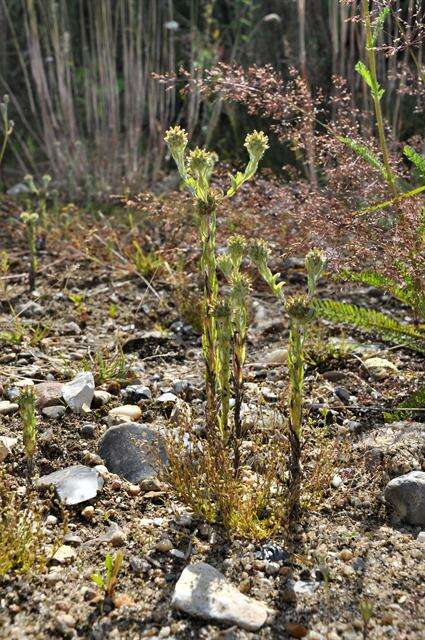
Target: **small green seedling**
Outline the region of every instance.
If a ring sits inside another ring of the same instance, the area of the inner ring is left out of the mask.
[[[114,598],[115,592],[118,582],[118,577],[122,564],[124,556],[122,552],[118,552],[114,558],[111,554],[107,554],[104,561],[104,575],[98,573],[91,575],[91,580],[100,588],[104,595],[105,599],[107,598],[112,601]]]
[[[20,218],[25,225],[26,229],[27,243],[30,256],[29,277],[29,283],[30,291],[33,291],[35,287],[36,274],[38,263],[37,259],[36,236],[36,229],[39,219],[38,213],[22,212]]]
[[[33,387],[28,386],[23,389],[18,399],[18,403],[20,408],[20,415],[22,423],[23,433],[23,440],[25,456],[27,464],[27,471],[28,481],[32,483],[32,479],[34,472],[34,462],[37,444],[37,418],[36,405],[37,399]]]
[[[374,608],[372,603],[367,600],[362,600],[359,605],[359,610],[362,617],[363,625],[363,636],[364,640],[366,640],[368,635],[370,621],[373,615]]]

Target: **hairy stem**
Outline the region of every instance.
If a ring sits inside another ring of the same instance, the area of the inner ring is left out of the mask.
[[[304,375],[304,360],[303,356],[304,328],[301,322],[295,318],[291,318],[288,358],[288,362],[290,381],[290,401],[289,434],[291,447],[289,468],[290,478],[291,512],[294,517],[299,512],[300,506],[300,495],[302,472],[300,459],[301,447],[302,410]]]

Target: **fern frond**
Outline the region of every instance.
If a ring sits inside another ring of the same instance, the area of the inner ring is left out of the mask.
[[[425,386],[422,386],[405,400],[393,411],[384,413],[385,422],[395,422],[395,421],[408,419],[414,417],[415,409],[424,410],[425,412]],[[412,411],[408,411],[408,409],[412,409]]]
[[[415,301],[414,297],[414,293],[407,288],[399,285],[396,281],[375,271],[371,271],[353,272],[349,270],[342,270],[339,275],[345,280],[379,288],[384,290],[400,301],[408,306],[413,306]]]
[[[397,345],[404,346],[421,353],[425,354],[425,333],[408,324],[401,323],[390,317],[380,312],[367,308],[328,299],[320,299],[313,302],[313,306],[318,316],[335,323],[347,323],[366,332],[378,333],[383,339]]]
[[[338,140],[350,148],[360,157],[364,160],[374,169],[380,172],[384,179],[387,179],[387,172],[384,165],[374,153],[370,149],[363,145],[351,139],[351,138],[339,136]]]
[[[422,177],[425,177],[425,158],[419,154],[412,148],[406,144],[403,149],[404,154],[415,166]]]

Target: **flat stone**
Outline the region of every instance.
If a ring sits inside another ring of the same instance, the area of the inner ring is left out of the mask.
[[[2,463],[12,451],[17,442],[17,438],[10,437],[4,436],[0,436],[0,463]]]
[[[56,419],[64,415],[66,411],[66,407],[62,405],[52,405],[54,406],[49,406],[42,409],[42,414],[47,417],[52,419]]]
[[[77,554],[74,548],[68,545],[61,545],[56,551],[52,558],[56,562],[60,564],[65,564],[76,558]]]
[[[40,486],[45,486],[54,485],[60,499],[64,504],[71,505],[79,504],[87,501],[95,497],[97,493],[103,486],[103,480],[97,470],[83,465],[77,465],[62,469],[47,475],[40,477],[37,483]]]
[[[378,380],[382,380],[388,377],[393,374],[398,372],[397,367],[393,363],[386,359],[378,357],[371,357],[363,361],[363,363],[373,377]]]
[[[17,412],[19,409],[19,405],[16,403],[11,402],[8,400],[3,400],[5,401],[0,401],[0,415],[10,415]]]
[[[256,631],[264,625],[271,611],[266,605],[259,601],[245,595],[227,581],[225,577],[217,569],[206,563],[201,562],[188,566],[184,569],[176,585],[172,598],[173,607],[190,615],[227,624],[235,624],[244,629],[251,631]]]
[[[80,413],[83,411],[89,411],[94,394],[95,386],[93,374],[89,371],[79,372],[70,382],[63,385],[62,392],[62,397],[74,413]]]
[[[141,417],[142,413],[141,409],[136,405],[122,405],[111,409],[108,413],[108,424],[116,424],[116,419],[121,417],[121,422],[132,422],[136,421]]]
[[[421,471],[411,471],[411,472],[393,479],[386,485],[384,492],[384,496],[387,503],[391,508],[393,519],[397,522],[404,521],[412,525],[425,526],[425,472]]]
[[[48,406],[57,406],[61,403],[62,395],[62,390],[63,384],[59,382],[55,381],[48,381],[35,385],[34,389],[38,400],[38,407],[42,409]]]
[[[108,429],[102,437],[99,443],[99,454],[103,459],[108,470],[126,479],[132,483],[137,483],[141,480],[156,476],[161,462],[166,464],[167,458],[162,437],[159,433],[142,424],[131,422],[127,422]]]
[[[266,364],[274,364],[278,365],[287,364],[288,350],[284,348],[279,348],[271,351],[265,354],[262,361]]]
[[[164,404],[172,404],[176,403],[178,399],[176,395],[174,393],[168,392],[164,392],[166,393],[162,393],[157,399],[157,402]]]

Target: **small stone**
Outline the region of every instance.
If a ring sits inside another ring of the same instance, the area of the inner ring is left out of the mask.
[[[53,526],[57,524],[58,520],[58,518],[52,515],[48,515],[45,522],[46,522],[46,525],[51,526]]]
[[[340,559],[346,562],[346,561],[350,561],[353,557],[353,553],[348,549],[343,549],[340,553],[339,555]]]
[[[8,400],[3,400],[5,401],[0,401],[0,415],[10,415],[17,412],[19,409],[19,405],[16,403],[11,402]]]
[[[95,510],[93,506],[91,505],[86,506],[81,512],[82,517],[89,521],[93,520],[95,514]]]
[[[175,394],[170,392],[165,392],[167,393],[163,393],[158,397],[157,402],[161,403],[162,404],[172,404],[176,403],[178,399],[176,395]]]
[[[123,546],[126,542],[126,536],[124,532],[120,530],[116,530],[113,534],[110,540],[111,545],[114,547],[118,548]]]
[[[75,559],[77,555],[75,549],[68,545],[61,545],[56,551],[52,558],[55,561],[60,564],[66,564]]]
[[[17,438],[10,437],[4,436],[0,436],[0,464],[7,458],[7,456],[11,454],[13,449],[17,442]]]
[[[378,357],[372,357],[363,361],[364,365],[372,376],[377,380],[383,380],[387,378],[391,375],[398,372],[397,367],[393,363],[386,359]]]
[[[351,402],[352,397],[350,393],[345,387],[338,386],[336,387],[335,388],[335,394],[343,403],[348,404]]]
[[[281,598],[284,603],[291,604],[295,604],[297,600],[297,596],[293,588],[291,587],[287,587],[283,589],[282,593]]]
[[[83,411],[89,411],[94,394],[95,386],[93,374],[89,371],[83,371],[78,374],[69,382],[63,385],[62,392],[62,397],[74,413],[80,413]]]
[[[343,484],[343,479],[337,474],[333,476],[331,483],[334,488],[337,489]]]
[[[425,544],[425,531],[421,531],[418,535],[417,538],[418,543]]]
[[[129,484],[127,488],[127,491],[130,495],[135,496],[139,495],[141,493],[141,489],[140,485],[134,484]]]
[[[66,407],[62,405],[51,405],[53,406],[44,407],[42,410],[42,414],[46,417],[47,417],[51,419],[56,419],[64,415],[66,411]]]
[[[274,364],[278,365],[287,364],[288,354],[288,350],[284,348],[280,348],[272,350],[263,357],[263,363],[272,365]]]
[[[84,423],[81,428],[81,435],[85,438],[93,438],[95,437],[96,427],[94,424],[90,423]]]
[[[125,607],[132,607],[136,606],[134,601],[129,595],[125,594],[117,594],[114,599],[114,604],[117,609]]]
[[[96,409],[101,407],[107,404],[111,400],[112,396],[108,391],[102,390],[95,390],[94,393],[91,407]]]
[[[59,571],[50,571],[46,576],[46,580],[49,585],[53,585],[60,581],[62,578],[62,573]]]
[[[391,508],[393,513],[393,517],[396,522],[405,521],[412,525],[425,526],[425,472],[421,471],[411,471],[411,472],[393,479],[385,486],[384,496],[387,503]]]
[[[150,388],[146,386],[142,385],[130,385],[124,388],[121,392],[122,398],[131,403],[135,403],[140,402],[144,400],[152,400],[152,394]]]
[[[95,469],[81,465],[76,465],[71,467],[65,468],[39,478],[36,485],[43,486],[54,485],[60,499],[64,504],[71,505],[79,504],[95,497],[97,493],[103,486],[103,480]]]
[[[177,517],[176,521],[176,525],[189,528],[192,525],[193,521],[191,514],[187,513],[182,513]]]
[[[271,611],[261,602],[245,595],[227,581],[225,577],[216,569],[207,563],[199,562],[185,568],[176,584],[172,599],[172,607],[191,615],[198,617],[228,624],[235,624],[249,631],[256,631],[264,625]]]
[[[76,322],[72,321],[71,322],[65,323],[61,328],[61,334],[64,335],[80,335],[81,333],[81,328]]]
[[[158,541],[155,546],[156,550],[157,550],[164,553],[171,551],[172,550],[174,546],[171,540],[167,538],[163,538]]]
[[[116,407],[110,410],[108,414],[108,424],[115,424],[117,420],[120,422],[129,422],[129,423],[137,421],[141,417],[142,413],[141,409],[136,405],[121,405],[123,406]]]
[[[38,407],[42,409],[49,406],[58,406],[61,404],[63,384],[55,381],[48,381],[35,385],[34,390],[36,394],[38,401]]]
[[[68,613],[63,613],[58,615],[55,622],[55,628],[59,633],[67,635],[71,629],[75,628],[76,622],[72,615]]]

